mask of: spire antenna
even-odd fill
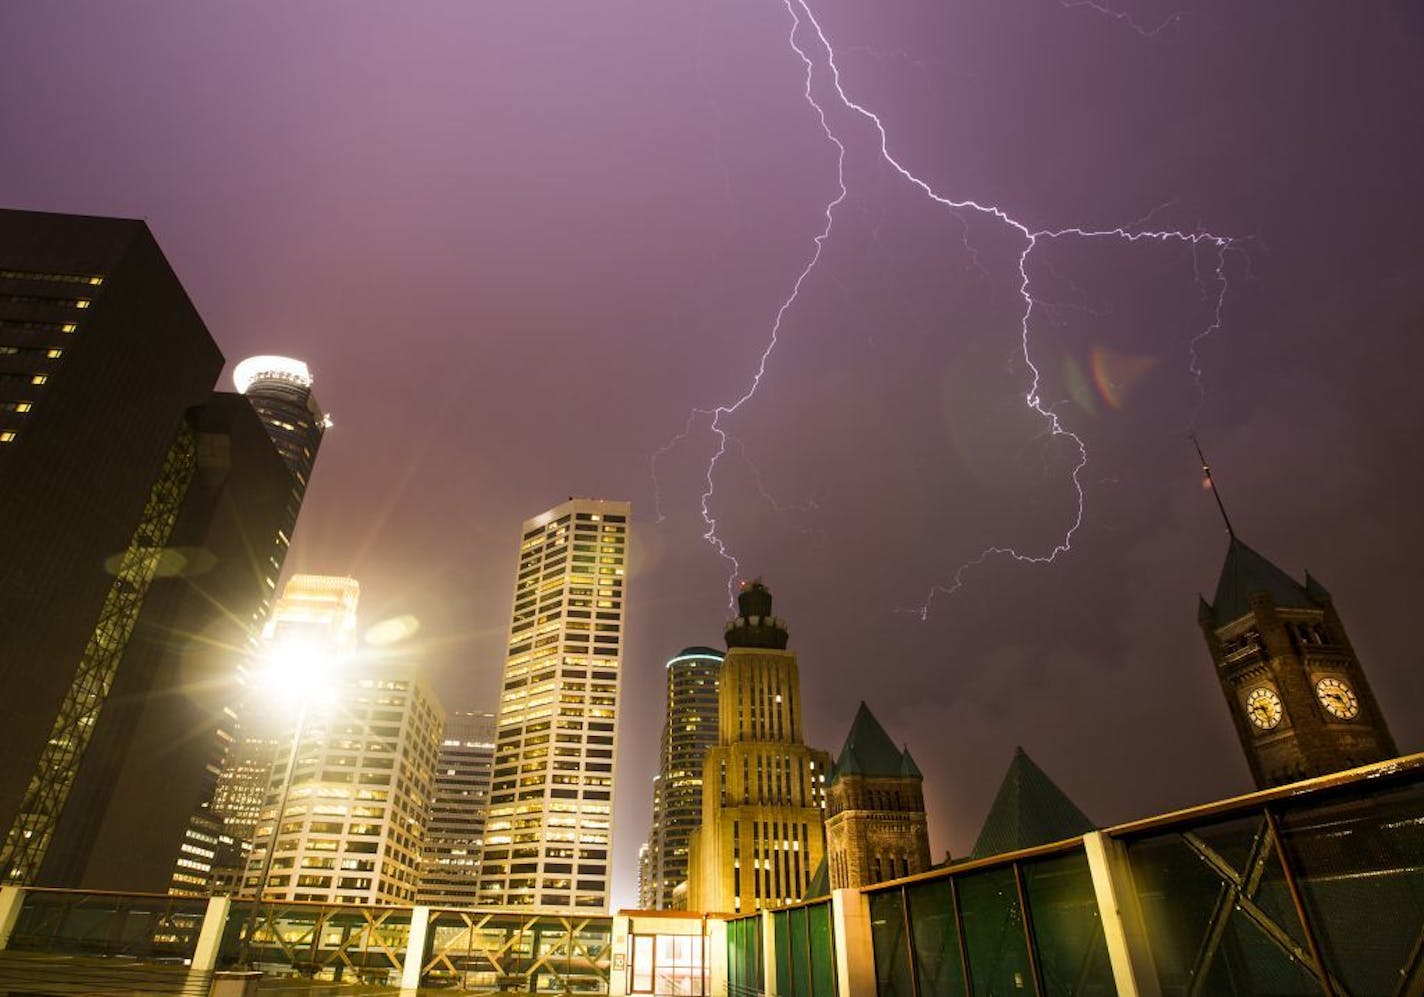
[[[1219,492],[1213,479],[1211,469],[1202,451],[1198,438],[1195,433],[1190,433],[1189,437],[1193,443],[1201,463],[1203,473],[1205,477],[1205,483],[1211,490],[1229,535],[1233,541],[1237,538]]]

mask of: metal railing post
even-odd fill
[[[858,889],[834,889],[831,894],[831,912],[833,937],[836,941],[836,981],[838,997],[865,997],[876,993],[875,955],[872,936],[869,897]]]
[[[776,931],[774,921],[769,910],[763,907],[758,913],[763,955],[763,990],[765,994],[780,994],[776,954]]]
[[[415,990],[420,987],[429,930],[430,907],[421,905],[411,908],[411,918],[407,942],[402,965],[401,984],[402,992]]]
[[[1161,991],[1136,891],[1133,885],[1130,866],[1124,845],[1100,832],[1092,832],[1082,837],[1115,984],[1120,997],[1161,997]]]
[[[14,886],[2,886],[0,890],[0,949],[6,949],[22,908],[25,892],[24,887]]]
[[[209,898],[190,966],[191,971],[195,973],[211,973],[216,969],[221,945],[225,931],[231,906],[231,898],[227,896],[214,896]]]

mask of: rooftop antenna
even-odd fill
[[[1234,541],[1236,536],[1223,502],[1213,479],[1211,469],[1203,453],[1196,433],[1190,433],[1189,437],[1193,443],[1201,463],[1206,485],[1210,488],[1224,522],[1230,538]]]

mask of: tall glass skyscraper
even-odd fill
[[[657,778],[652,827],[649,844],[649,898],[656,909],[671,909],[685,907],[685,893],[676,892],[678,886],[687,880],[689,836],[701,819],[703,768],[706,752],[718,741],[718,692],[723,653],[708,647],[687,647],[667,662],[667,714],[662,736],[660,766]]]
[[[477,900],[480,906],[516,906],[552,910],[607,911],[609,896],[617,709],[621,675],[630,503],[574,498],[523,523],[506,663],[503,677],[495,761]]]
[[[192,818],[210,799],[223,740],[228,735],[237,666],[267,612],[300,504],[287,469],[255,407],[237,395],[212,391],[224,359],[147,227],[139,221],[0,210],[0,682],[6,690],[0,715],[0,882],[108,890],[167,889]],[[153,793],[155,773],[162,774],[163,793]]]

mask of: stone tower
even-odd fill
[[[1307,573],[1303,585],[1240,540],[1233,531],[1213,602],[1200,601],[1199,621],[1256,786],[1266,788],[1394,757],[1397,749],[1328,591]]]
[[[907,749],[898,749],[863,701],[837,760],[827,794],[827,854],[830,889],[859,887],[927,871],[931,865],[921,774]]]
[[[726,626],[727,653],[722,665],[718,699],[718,743],[708,750],[703,771],[701,824],[690,839],[688,908],[695,910],[744,913],[800,900],[825,853],[824,806],[829,754],[804,745],[796,654],[787,650],[788,634],[783,621],[772,614],[772,595],[759,580],[744,587],[738,598],[739,616]]]

